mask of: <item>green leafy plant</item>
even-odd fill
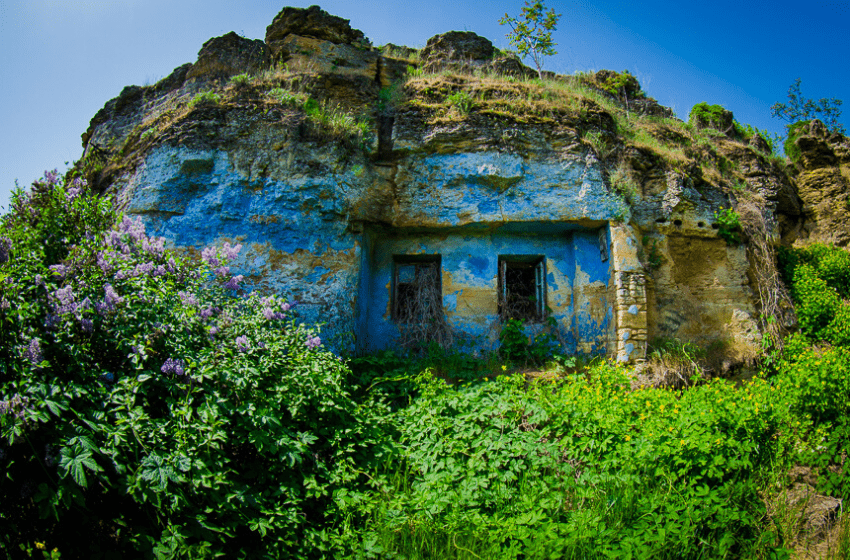
[[[214,105],[220,103],[221,99],[220,95],[212,91],[204,91],[197,94],[190,100],[188,104],[189,108],[193,108],[198,105]]]
[[[296,107],[303,106],[308,97],[303,94],[297,93],[281,88],[275,88],[266,92],[266,96],[280,104]]]
[[[462,90],[451,94],[446,97],[446,100],[450,107],[455,108],[460,114],[465,115],[469,114],[474,104],[474,98],[466,91]]]
[[[554,48],[556,44],[552,39],[552,32],[556,30],[558,21],[561,16],[552,9],[547,10],[543,0],[532,2],[526,0],[521,16],[517,18],[510,17],[507,13],[499,21],[499,25],[508,25],[512,31],[506,35],[511,45],[515,47],[520,56],[525,57],[530,56],[538,73],[538,77],[542,80],[542,65],[543,57],[557,54]]]
[[[796,146],[796,141],[802,134],[811,122],[811,120],[803,120],[792,123],[787,128],[787,135],[784,141],[784,152],[789,159],[794,162],[798,162],[801,156],[801,150]]]
[[[244,87],[248,85],[252,82],[253,78],[250,74],[246,73],[235,75],[230,78],[229,83],[235,87],[239,88]]]
[[[740,235],[741,230],[739,214],[731,208],[722,208],[714,213],[718,226],[718,235],[727,242],[728,245],[735,245],[740,244],[741,240]]]
[[[340,358],[324,350],[318,333],[297,319],[295,303],[272,297],[237,297],[243,277],[231,274],[226,264],[237,258],[241,246],[207,247],[196,260],[166,251],[163,239],[149,237],[142,222],[115,214],[110,198],[100,198],[80,180],[65,180],[52,171],[28,191],[13,192],[10,213],[0,219],[0,451],[0,547],[5,553],[36,541],[69,557],[90,557],[108,552],[127,557],[200,558],[214,555],[308,557],[326,545],[333,494],[343,486],[354,492],[365,480],[351,464],[368,469],[370,449],[383,431],[381,406],[355,403],[344,384],[348,373]]]

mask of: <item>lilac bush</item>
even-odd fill
[[[148,237],[141,219],[117,216],[109,199],[91,193],[84,182],[49,172],[28,190],[13,193],[10,213],[0,218],[0,430],[2,445],[0,492],[0,548],[42,541],[66,557],[91,557],[106,550],[125,557],[207,557],[210,551],[233,557],[316,557],[334,524],[332,494],[337,489],[367,482],[354,466],[374,456],[377,426],[368,407],[358,407],[344,389],[345,367],[336,356],[322,350],[318,333],[297,321],[293,304],[275,296],[244,295],[243,275],[231,275],[228,263],[239,257],[240,244],[203,248],[200,260],[168,251],[164,239]]]

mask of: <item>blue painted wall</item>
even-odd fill
[[[584,229],[569,223],[532,223],[506,225],[500,228],[473,226],[444,230],[367,229],[362,240],[361,281],[358,293],[358,350],[368,352],[397,346],[400,334],[391,314],[393,262],[396,255],[441,255],[441,265],[443,306],[447,321],[458,339],[470,342],[473,347],[489,350],[497,347],[501,324],[498,314],[498,260],[500,255],[543,255],[546,263],[547,304],[557,325],[554,333],[568,353],[582,352],[601,353],[612,335],[612,313],[608,293],[610,272],[609,262],[601,260],[599,229]],[[545,323],[528,325],[527,333],[532,334],[549,328]],[[603,241],[610,252],[610,244],[606,226]]]

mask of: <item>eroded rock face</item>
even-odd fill
[[[199,80],[220,79],[243,73],[252,74],[268,66],[270,62],[270,50],[262,40],[252,40],[239,36],[234,31],[225,35],[208,40],[200,50],[197,61],[191,66],[186,75],[186,80]]]
[[[850,230],[846,227],[850,220],[850,139],[838,133],[830,133],[821,121],[813,120],[796,141],[796,145],[800,149],[799,170],[796,178],[797,190],[802,201],[802,211],[804,219],[796,233],[795,243],[802,244],[817,242],[833,243],[840,246],[847,246],[850,242]]]
[[[735,204],[735,192],[712,185],[694,158],[672,164],[651,148],[625,144],[618,155],[631,172],[632,186],[622,190],[612,183],[612,169],[586,141],[588,130],[613,142],[618,128],[611,114],[591,100],[581,99],[581,111],[551,110],[523,115],[505,110],[436,113],[432,108],[449,92],[461,90],[477,69],[500,70],[509,75],[537,75],[514,58],[496,57],[491,42],[470,32],[453,32],[433,37],[421,54],[423,67],[453,70],[433,83],[438,95],[424,82],[404,95],[421,95],[420,103],[400,102],[388,109],[385,96],[412,61],[381,55],[347,21],[314,8],[283,10],[268,29],[266,45],[231,34],[206,42],[196,63],[183,66],[155,86],[127,88],[96,115],[83,138],[87,153],[105,153],[109,183],[126,211],[143,217],[151,235],[164,235],[174,246],[190,252],[224,241],[245,245],[233,271],[245,275],[251,288],[299,300],[305,321],[325,323],[323,339],[337,350],[372,350],[404,343],[408,325],[397,316],[406,273],[439,265],[442,331],[485,350],[495,347],[504,317],[504,282],[521,291],[539,290],[555,321],[554,328],[527,316],[530,336],[549,328],[568,352],[604,353],[629,362],[643,357],[648,340],[661,335],[705,343],[727,340],[729,364],[744,362],[759,349],[758,303],[750,282],[746,247],[728,245],[718,235],[715,212]],[[785,170],[754,148],[727,138],[717,138],[712,157],[734,160],[747,186],[765,201],[766,212],[780,217],[768,226],[801,237],[816,234],[823,220],[839,220],[827,212],[826,201],[845,192],[846,143],[816,130],[809,134],[812,154],[828,148],[832,158],[811,156],[798,179],[802,202]],[[377,119],[370,126],[383,137],[352,138],[315,117],[316,107],[341,108],[357,116],[392,116],[391,125]],[[236,87],[214,79],[267,67],[273,61],[287,65],[273,80]],[[628,82],[624,98],[632,114],[669,114]],[[670,146],[686,142],[681,129],[660,123],[651,131]],[[190,104],[201,87],[226,95],[226,103]],[[517,81],[488,82],[488,96],[512,95]],[[268,89],[285,87],[295,101],[274,101]],[[502,266],[512,266],[513,280],[501,275]],[[303,104],[307,94],[312,98],[312,118]]]
[[[332,43],[340,45],[350,45],[358,48],[369,49],[371,45],[362,32],[351,27],[348,20],[331,15],[315,5],[305,9],[290,7],[284,8],[267,28],[265,42],[271,50],[273,56],[277,58],[284,45],[280,44],[290,35],[295,35]]]

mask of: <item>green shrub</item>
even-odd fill
[[[460,114],[465,115],[469,114],[474,104],[474,98],[467,92],[462,90],[446,96],[446,100],[450,107],[455,108]]]
[[[221,101],[221,96],[215,92],[209,91],[204,91],[197,94],[192,98],[188,104],[189,108],[193,108],[198,105],[217,104]]]
[[[368,480],[361,474],[385,443],[380,407],[355,403],[344,386],[348,373],[340,359],[322,349],[318,334],[298,321],[293,305],[275,297],[235,297],[242,276],[231,276],[225,264],[237,254],[240,247],[206,248],[197,262],[165,250],[163,239],[148,238],[140,221],[117,217],[109,201],[87,192],[82,182],[66,183],[53,172],[27,192],[19,190],[12,195],[11,212],[0,220],[0,377],[0,470],[0,549],[8,554],[37,541],[69,558],[115,554],[126,557],[200,558],[223,554],[238,557],[317,557],[327,550],[327,534],[336,523],[332,495],[342,486],[355,490]]]
[[[784,249],[779,252],[780,269],[786,282],[791,284],[797,314],[801,330],[805,335],[815,339],[822,339],[838,345],[850,345],[850,304],[846,300],[850,295],[850,254],[843,249],[822,244],[813,244],[807,247],[795,249]]]
[[[280,88],[275,88],[266,92],[266,96],[283,105],[287,105],[295,107],[303,106],[307,98],[306,95],[293,92],[292,91]]]
[[[250,84],[252,80],[252,76],[246,73],[235,75],[230,78],[229,83],[237,88],[246,86]]]
[[[710,105],[705,102],[701,102],[693,106],[689,114],[689,118],[690,122],[701,122],[706,124],[715,129],[725,132],[725,125],[724,121],[725,117],[728,113],[721,105]]]
[[[737,245],[741,243],[740,233],[741,229],[740,224],[740,218],[739,214],[731,208],[723,208],[715,212],[715,218],[719,227],[718,230],[718,235],[727,242],[728,245]]]
[[[789,159],[794,162],[798,162],[801,156],[801,153],[795,142],[803,132],[803,129],[807,128],[811,121],[812,120],[805,120],[792,123],[787,128],[787,136],[784,142],[784,152]]]

